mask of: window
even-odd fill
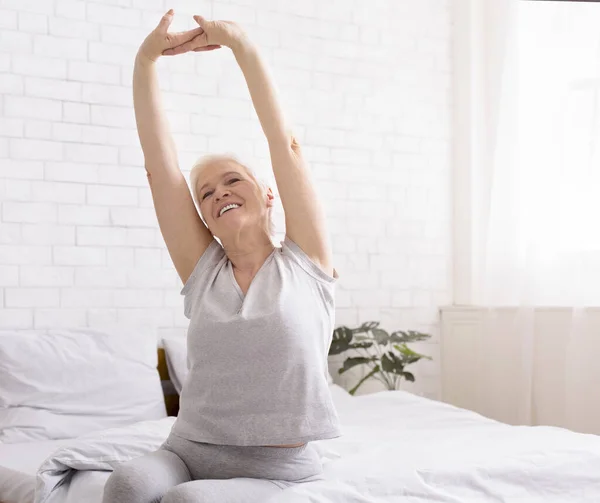
[[[579,1],[529,1],[518,2],[518,107],[519,121],[518,142],[520,183],[515,197],[520,198],[522,232],[543,257],[545,249],[563,253],[600,252],[600,118],[600,3]]]

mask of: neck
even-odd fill
[[[268,256],[272,253],[274,246],[269,236],[262,232],[245,235],[241,234],[221,239],[226,254],[235,269],[243,273],[252,275],[258,271],[265,261]]]

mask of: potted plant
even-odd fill
[[[430,334],[413,331],[396,331],[390,334],[379,327],[379,322],[367,322],[356,328],[349,328],[343,325],[334,330],[332,341],[328,355],[337,355],[349,350],[356,350],[361,356],[348,357],[337,373],[341,374],[359,365],[365,365],[371,370],[348,392],[353,396],[358,388],[367,380],[372,377],[379,380],[389,390],[397,390],[402,379],[412,382],[416,379],[413,374],[405,370],[407,366],[424,358],[431,359],[427,356],[415,352],[408,347],[407,343],[421,341],[431,338]]]

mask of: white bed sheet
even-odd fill
[[[63,486],[59,488],[53,498],[53,500],[62,503],[102,503],[104,486],[108,478],[112,472],[108,471],[98,471],[86,470],[75,472],[68,485]],[[33,503],[33,499],[32,501],[27,503]]]
[[[71,439],[5,444],[0,442],[0,502],[5,503],[32,503],[34,494],[36,473],[43,461],[58,448],[69,443]]]
[[[62,440],[38,441],[5,444],[0,443],[0,503],[33,503],[36,483],[36,475],[40,466],[50,455],[61,447],[72,443],[74,439],[60,439]],[[56,493],[53,497],[58,501],[66,503],[101,503],[103,487],[111,472],[98,470],[86,470],[76,472],[68,485],[57,489]],[[333,400],[340,404],[351,397],[343,389],[333,384],[332,389]]]
[[[36,475],[41,464],[54,452],[62,446],[68,445],[73,442],[73,438],[60,440],[5,444],[0,444],[0,503],[33,503],[36,483]],[[75,473],[69,484],[57,490],[57,500],[66,503],[101,503],[104,485],[111,472],[105,471],[80,471]]]
[[[401,392],[386,392],[353,398],[339,390],[334,390],[334,397],[342,422],[344,436],[337,439],[315,442],[324,460],[324,480],[294,486],[279,493],[268,503],[463,503],[572,503],[600,501],[600,436],[578,434],[558,428],[544,427],[513,427],[484,418],[474,413]],[[100,503],[104,484],[114,466],[130,457],[155,450],[169,433],[171,418],[111,432],[59,449],[54,457],[47,460],[38,474],[38,503]],[[65,476],[65,468],[72,470],[72,479]]]

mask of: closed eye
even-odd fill
[[[213,191],[212,190],[210,191],[205,192],[203,196],[202,197],[202,201],[203,201],[208,197],[211,195],[212,195]]]
[[[229,180],[228,180],[227,184],[230,185],[234,184],[235,183],[240,181],[240,179],[238,178],[233,178]]]

